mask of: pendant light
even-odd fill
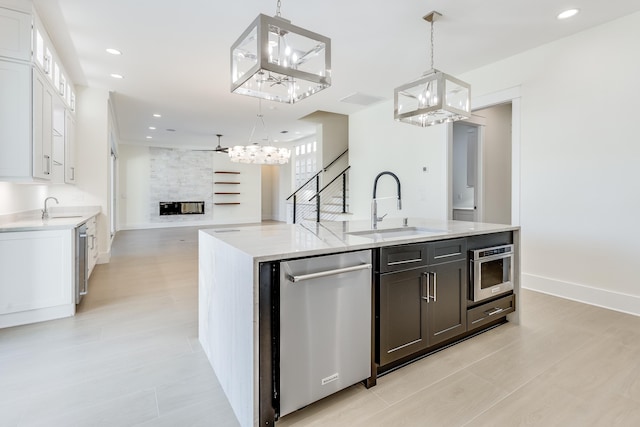
[[[282,18],[280,12],[281,0],[277,0],[276,15],[272,17],[261,14],[256,18],[231,47],[231,92],[269,100],[292,104],[331,86],[331,42],[329,38],[293,25],[289,20]]]
[[[261,124],[265,137],[262,139],[268,144],[270,141],[269,134],[262,114],[261,103],[261,99],[259,99],[258,113],[249,138],[249,145],[243,146],[235,146],[229,149],[229,157],[231,161],[240,163],[273,165],[286,164],[291,156],[291,151],[286,148],[280,148],[269,145],[261,145],[257,142],[252,142],[259,122]]]
[[[470,109],[470,85],[460,80],[442,72],[434,68],[434,21],[441,17],[440,13],[433,11],[422,18],[431,24],[431,69],[425,72],[422,77],[394,89],[394,116],[395,120],[424,127],[442,123],[465,119],[471,116]]]

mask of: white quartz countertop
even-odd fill
[[[290,224],[280,224],[253,226],[235,226],[227,228],[206,229],[201,231],[253,257],[255,261],[260,262],[311,256],[401,244],[431,241],[506,231],[519,230],[518,226],[460,221],[442,221],[419,218],[409,218],[407,227],[417,227],[430,230],[414,236],[387,236],[383,233],[369,237],[348,234],[371,229],[370,221],[354,221]],[[378,230],[399,229],[403,228],[402,219],[387,219],[378,225]]]
[[[46,220],[41,219],[41,211],[37,210],[15,214],[0,216],[0,233],[5,232],[38,231],[68,229],[72,229],[80,225],[101,212],[100,207],[92,206],[82,206],[80,207],[55,207],[50,209],[50,218]]]

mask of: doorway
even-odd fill
[[[473,118],[467,121],[455,122],[451,128],[450,171],[449,218],[459,220],[505,224],[513,224],[513,183],[512,167],[513,159],[512,138],[513,130],[512,121],[513,113],[512,102],[510,101],[473,111]]]

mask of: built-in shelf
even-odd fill
[[[216,195],[223,196],[232,195],[234,196],[242,194],[240,192],[226,191],[218,191],[213,193]],[[223,185],[237,185],[242,183],[237,181],[214,181],[214,184]],[[239,175],[241,172],[233,171],[214,171],[214,174],[229,175]],[[239,205],[241,202],[215,202],[214,205]]]

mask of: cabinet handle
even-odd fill
[[[421,292],[421,299],[425,300],[428,304],[429,302],[429,294],[428,273],[422,273],[421,278],[421,291],[425,291],[426,292]],[[427,279],[427,281],[424,280],[425,276]],[[425,283],[426,285],[426,290],[425,287]],[[424,294],[425,295],[427,296],[425,298]]]
[[[51,157],[48,155],[44,155],[45,163],[45,167],[44,174],[46,175],[50,175],[51,169]]]
[[[434,286],[433,301],[436,302],[437,302],[437,274],[436,272],[432,272],[434,280]]]
[[[50,59],[49,57],[45,55],[44,58],[44,68],[45,74],[49,74],[50,72]]]

